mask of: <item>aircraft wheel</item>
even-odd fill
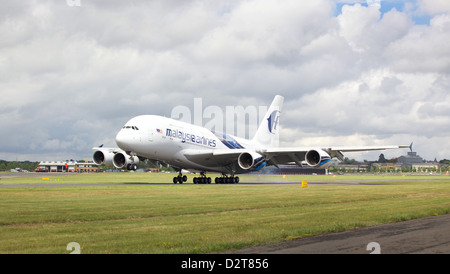
[[[207,184],[211,184],[211,178],[209,176],[207,179]]]
[[[238,178],[240,177],[234,177],[234,183],[237,184],[238,184],[240,179]]]
[[[177,184],[177,181],[178,183],[177,177],[173,177],[173,183],[176,184]]]
[[[185,175],[182,177],[182,181],[185,182],[187,181],[187,176]]]

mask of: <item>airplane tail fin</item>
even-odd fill
[[[273,101],[259,126],[255,135],[252,141],[258,144],[268,147],[279,147],[279,123],[280,113],[283,105],[284,97],[280,96],[281,95],[276,95]]]

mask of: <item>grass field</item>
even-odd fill
[[[353,176],[288,176],[284,179],[280,176],[241,176],[241,182],[260,180],[264,182],[272,180],[280,182],[299,182],[298,184],[276,185],[237,185],[151,184],[170,182],[174,174],[156,174],[122,173],[114,174],[69,175],[44,179],[37,177],[0,180],[0,184],[74,184],[103,183],[116,185],[49,187],[26,187],[0,188],[0,253],[70,253],[66,249],[67,243],[76,242],[80,244],[82,253],[218,253],[247,247],[284,241],[292,239],[429,216],[450,213],[450,180],[431,180],[436,178],[445,179],[449,177]],[[380,180],[381,184],[369,185],[309,185],[305,189],[300,186],[301,180],[315,181],[352,180]],[[429,181],[414,181],[417,177]]]

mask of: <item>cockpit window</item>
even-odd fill
[[[140,129],[136,126],[124,126],[123,129],[129,129],[138,130]]]

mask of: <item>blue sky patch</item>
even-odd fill
[[[395,8],[396,10],[400,12],[404,12],[405,7],[405,3],[409,2],[410,3],[416,4],[416,0],[404,1],[398,1],[394,0],[396,1],[380,1],[380,5],[381,5],[380,9],[381,13],[381,19],[384,15],[384,14],[390,11]],[[422,16],[417,15],[412,12],[411,16],[410,14],[412,20],[418,25],[423,25],[421,24],[429,25],[430,23],[430,16],[426,15],[420,15]],[[347,3],[343,3],[341,2],[336,4],[336,16],[340,15],[342,12],[342,7],[345,5],[352,5],[357,4],[353,2],[355,1]],[[369,6],[368,2],[371,2],[369,1],[360,1],[359,4],[366,7]]]

